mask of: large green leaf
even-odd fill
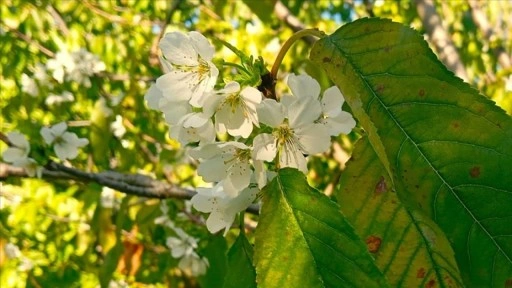
[[[382,157],[382,147],[376,146],[379,158],[389,162],[399,197],[410,206],[418,208],[437,223],[446,234],[455,252],[457,261],[464,280],[471,287],[501,287],[512,280],[512,120],[500,108],[449,72],[437,59],[421,36],[414,30],[397,23],[380,19],[363,19],[344,26],[333,34],[318,41],[311,51],[312,60],[323,67],[341,90],[356,116],[364,115],[360,124],[371,132],[368,136],[371,143],[383,143],[386,157]]]
[[[309,186],[303,174],[296,169],[286,168],[279,171],[277,176],[263,191],[263,202],[259,221],[255,236],[255,249],[254,260],[256,267],[258,288],[272,287],[387,287],[387,283],[368,252],[365,245],[354,232],[352,227],[346,222],[337,205],[324,195]]]
[[[391,287],[423,287],[427,286],[454,287],[464,287],[455,261],[454,254],[443,232],[429,219],[417,211],[409,212],[401,203],[392,188],[386,171],[369,142],[367,136],[357,142],[356,147],[349,162],[340,179],[340,189],[335,194],[341,209],[349,222],[353,224],[356,232],[366,241],[369,251],[374,255],[377,265],[385,275]]]
[[[240,287],[249,288],[256,288],[256,274],[255,269],[252,263],[253,261],[253,248],[244,234],[241,232],[237,239],[228,252],[228,268],[223,288],[236,288]]]

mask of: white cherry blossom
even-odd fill
[[[90,142],[84,138],[78,138],[76,134],[71,132],[67,132],[67,125],[65,122],[61,122],[49,128],[47,127],[43,127],[40,132],[45,141],[49,145],[54,145],[54,150],[58,158],[62,160],[69,159],[74,159],[78,154],[78,148],[82,147],[88,144]]]
[[[324,91],[322,99],[321,98],[322,115],[318,121],[326,127],[329,132],[330,136],[336,136],[341,133],[345,134],[349,134],[351,130],[356,126],[356,122],[350,113],[340,110],[344,102],[344,98],[341,92],[337,86],[333,86]]]
[[[33,97],[35,97],[39,95],[39,88],[35,80],[29,76],[27,74],[23,73],[21,79],[21,87],[22,92],[26,93]]]
[[[314,154],[326,151],[330,145],[330,137],[324,126],[314,122],[320,117],[321,113],[320,103],[315,99],[311,97],[297,97],[292,100],[290,95],[283,103],[279,103],[272,99],[265,99],[263,104],[258,111],[260,116],[260,122],[264,123],[273,128],[272,134],[265,133],[257,135],[254,139],[253,143],[254,147],[253,154],[254,159],[259,160],[272,161],[279,152],[279,163],[280,167],[294,167],[307,174],[307,164],[304,154]]]
[[[191,143],[199,142],[201,146],[202,144],[212,143],[215,139],[216,135],[214,126],[212,120],[207,116],[203,113],[198,112],[195,112],[184,115],[179,121],[177,125],[171,126],[170,131],[170,137],[176,139],[183,145]]]
[[[206,182],[217,182],[222,181],[224,193],[231,197],[235,197],[239,195],[241,191],[249,186],[253,172],[251,168],[251,148],[242,143],[233,141],[224,143],[214,143],[201,146],[191,151],[191,156],[201,160],[197,172]],[[263,163],[259,163],[262,170]]]
[[[338,87],[332,86],[324,91],[322,98],[320,99],[322,112],[316,122],[325,126],[331,136],[336,136],[341,133],[348,134],[355,127],[356,123],[351,114],[345,111],[342,111],[342,106],[345,100],[341,92]],[[288,78],[288,85],[294,96],[299,97],[308,97],[319,98],[320,90],[320,86],[318,82],[309,75],[297,75],[291,74]],[[287,99],[294,99],[292,98],[284,98]]]
[[[49,106],[56,105],[58,105],[62,103],[74,101],[75,99],[72,93],[68,91],[64,91],[63,93],[59,95],[57,94],[50,94],[45,100],[45,104]]]
[[[205,113],[213,115],[215,112],[215,124],[221,134],[227,132],[233,136],[240,136],[247,139],[253,130],[253,124],[259,128],[258,116],[256,108],[262,99],[262,95],[260,91],[252,87],[246,87],[240,91],[241,88],[239,82],[229,82],[223,89],[213,92],[207,98],[203,108]]]
[[[203,257],[201,257],[195,253],[191,253],[193,254],[188,254],[181,258],[180,263],[179,261],[178,266],[181,270],[186,271],[187,271],[193,276],[197,276],[204,275],[206,272],[209,265],[209,262],[207,258]]]
[[[176,258],[180,258],[186,255],[194,253],[194,251],[199,246],[197,245],[198,241],[196,238],[192,237],[180,228],[175,228],[174,230],[178,237],[167,237],[166,244],[171,251],[172,257]]]
[[[43,167],[39,165],[38,164],[34,159],[30,158],[20,158],[22,159],[18,159],[12,163],[14,167],[19,167],[24,169],[28,176],[33,177],[41,178],[42,176]]]
[[[12,145],[3,152],[2,157],[5,162],[13,163],[19,160],[27,158],[30,152],[30,145],[28,141],[24,135],[16,131],[14,131],[7,134],[7,138]]]
[[[123,117],[120,115],[116,115],[116,120],[110,124],[110,128],[113,134],[116,138],[122,138],[123,136],[126,132],[126,128],[123,123]]]
[[[192,31],[187,34],[176,32],[167,33],[161,40],[159,46],[165,58],[164,64],[165,70],[171,70],[156,80],[156,87],[164,94],[162,95],[172,101],[189,101],[190,104],[196,107],[202,107],[205,100],[205,93],[212,91],[217,79],[219,71],[211,61],[214,53],[214,48],[203,35],[198,32]]]
[[[223,183],[219,182],[213,188],[197,188],[198,193],[191,199],[192,204],[195,209],[201,212],[210,213],[210,214],[206,222],[207,228],[211,233],[215,233],[223,229],[225,229],[224,235],[226,235],[232,224],[235,219],[236,214],[246,209],[255,199],[259,190],[256,188],[247,188],[234,198],[227,195],[223,189]]]

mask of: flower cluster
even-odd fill
[[[76,134],[71,132],[67,132],[67,125],[64,121],[51,127],[44,127],[39,131],[44,140],[48,145],[52,145],[57,156],[60,160],[72,159],[76,158],[78,154],[78,148],[85,146],[90,142],[84,138],[78,138]],[[14,131],[7,134],[6,136],[10,146],[1,154],[4,161],[12,164],[13,166],[23,168],[29,177],[36,177],[41,178],[43,169],[33,158],[29,157],[30,153],[30,144],[25,136],[17,131]]]
[[[341,109],[344,99],[338,87],[327,88],[322,95],[319,83],[308,75],[289,75],[287,83],[292,94],[280,96],[279,100],[265,99],[258,89],[232,81],[216,85],[219,70],[213,63],[214,48],[203,35],[197,32],[182,33],[174,32],[165,35],[159,44],[163,55],[161,61],[165,72],[148,91],[145,98],[150,108],[161,111],[170,127],[170,136],[184,145],[198,145],[190,151],[190,155],[199,161],[198,173],[204,181],[212,183],[212,188],[200,188],[191,201],[196,210],[210,214],[206,224],[209,231],[214,233],[223,229],[227,232],[235,219],[236,214],[246,209],[256,198],[258,191],[266,185],[269,175],[266,162],[274,162],[273,168],[294,167],[307,174],[307,155],[325,152],[330,148],[330,137],[343,133],[349,133],[356,124],[351,115]],[[216,142],[217,135],[222,135],[228,142]]]
[[[88,87],[91,85],[90,78],[93,74],[106,70],[105,64],[95,55],[82,48],[76,51],[71,52],[63,51],[57,53],[54,59],[49,60],[47,64],[47,69],[52,71],[52,75],[59,83],[63,83],[64,80],[73,81]]]
[[[163,225],[170,229],[175,233],[177,237],[168,237],[166,240],[166,246],[170,249],[172,258],[181,259],[177,266],[184,271],[188,271],[193,276],[199,276],[205,274],[209,263],[207,258],[199,256],[196,252],[198,245],[198,239],[195,238],[189,235],[182,229],[176,226],[174,222],[168,216],[169,209],[165,201],[161,201],[160,209],[163,215],[155,219],[155,224]]]

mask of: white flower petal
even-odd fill
[[[204,161],[200,164],[197,171],[198,175],[202,176],[204,181],[209,182],[215,182],[220,181],[227,177],[227,173],[225,167],[224,158],[220,157],[215,157]]]
[[[256,136],[253,141],[253,158],[256,160],[272,161],[275,157],[277,153],[276,139],[270,134],[263,133]]]
[[[155,110],[159,110],[159,105],[160,99],[164,98],[163,97],[161,90],[157,88],[156,84],[152,84],[146,93],[144,97],[147,103],[148,107]]]
[[[192,127],[194,128],[198,128],[204,126],[210,119],[207,117],[202,113],[190,113],[185,116],[184,119],[183,123],[183,127],[188,128]]]
[[[303,154],[314,154],[324,152],[328,150],[331,144],[329,135],[327,131],[323,125],[319,124],[310,124],[296,129],[295,132],[296,136],[301,148],[304,149]]]
[[[55,136],[61,136],[67,129],[67,124],[65,122],[61,122],[55,125],[50,128],[52,132]]]
[[[301,75],[289,74],[287,83],[291,90],[293,95],[298,98],[304,98],[302,97],[312,98],[316,100],[320,94],[320,86],[318,82],[310,76],[303,74]]]
[[[197,53],[193,44],[189,36],[179,32],[172,32],[166,34],[160,41],[159,46],[166,59],[167,60],[174,64],[180,65],[193,66],[198,65]]]
[[[167,124],[172,125],[177,125],[181,118],[190,113],[192,110],[190,106],[187,101],[170,101],[166,98],[162,98],[159,103],[159,108],[164,114],[165,119]]]
[[[201,212],[207,213],[212,212],[214,208],[217,204],[218,198],[205,195],[198,193],[191,198],[191,202],[194,208],[197,210]],[[198,188],[198,192],[201,189],[208,190],[208,188]]]
[[[3,152],[2,157],[5,162],[7,162],[11,163],[16,161],[20,159],[23,159],[27,157],[28,153],[26,153],[26,150],[23,150],[16,147],[9,147]]]
[[[46,143],[46,144],[50,145],[55,139],[55,135],[53,134],[51,129],[47,127],[43,127],[40,131],[41,136],[42,136]]]
[[[283,121],[285,117],[282,105],[276,101],[272,99],[265,99],[258,105],[257,110],[259,121],[260,122],[275,128],[280,125]]]
[[[215,51],[214,47],[210,44],[208,40],[200,33],[195,31],[190,31],[188,34],[191,40],[191,42],[197,52],[198,52],[202,59],[209,61],[212,59]]]
[[[339,135],[341,133],[345,134],[349,134],[354,127],[355,127],[356,123],[355,119],[353,118],[351,114],[345,111],[341,111],[341,113],[335,117],[326,118],[321,120],[320,123],[324,125],[328,130],[330,135],[335,136]]]
[[[309,98],[299,98],[291,104],[288,108],[288,116],[290,127],[295,128],[301,127],[301,126],[313,123],[320,117],[322,112],[320,103],[317,99]]]
[[[307,167],[307,162],[304,156],[301,151],[300,151],[294,147],[290,147],[286,144],[280,152],[279,159],[279,160],[281,168],[288,167],[296,168],[306,174],[308,170]]]
[[[71,145],[68,145],[68,143],[55,143],[54,146],[54,150],[58,158],[62,160],[70,159],[74,159],[78,154],[78,152],[77,148]]]
[[[194,75],[188,72],[184,72],[179,70],[175,70],[163,75],[158,78],[155,85],[161,92],[163,96],[170,101],[189,101],[192,96],[192,87],[194,82],[196,81]]]
[[[234,195],[229,193],[225,191],[227,195],[234,196],[238,195],[241,191],[249,186],[250,181],[252,173],[249,163],[245,162],[237,162],[229,169],[229,173],[225,181],[229,182],[232,186],[236,192]]]
[[[233,128],[228,127],[230,126],[226,126],[228,133],[233,136],[239,136],[244,138],[248,138],[252,132],[253,128],[253,123],[247,118],[243,118],[243,122],[239,125],[233,125],[239,127]]]
[[[344,98],[341,92],[338,87],[332,86],[325,91],[321,100],[323,114],[329,117],[334,117],[340,114],[344,100]]]
[[[229,230],[229,229],[235,218],[235,214],[233,214],[227,215],[221,212],[219,212],[213,211],[209,216],[206,222],[207,228],[211,234],[215,233],[221,230],[222,229]]]
[[[261,189],[267,184],[267,175],[264,162],[263,161],[255,160],[253,162],[255,179],[258,185],[258,188]]]
[[[14,131],[12,132],[11,132],[6,135],[8,140],[10,141],[12,145],[25,150],[30,147],[29,143],[27,139],[24,134],[19,133],[19,132]]]

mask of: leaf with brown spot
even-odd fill
[[[354,226],[357,233],[366,240],[368,249],[374,256],[378,267],[383,271],[392,287],[423,287],[426,282],[425,277],[434,278],[445,287],[464,287],[454,257],[453,252],[448,241],[435,223],[418,213],[408,211],[392,190],[375,198],[375,182],[382,183],[388,183],[384,170],[366,137],[356,143],[353,155],[359,160],[347,163],[346,169],[340,178],[340,190],[335,192],[335,196],[339,203],[343,213]]]
[[[421,35],[410,27],[384,19],[370,18],[356,21],[343,26],[334,33],[317,41],[311,51],[311,60],[323,68],[331,79],[341,90],[354,115],[367,133],[369,139],[390,178],[393,187],[409,211],[414,211],[436,222],[450,241],[464,281],[468,287],[487,287],[498,286],[512,275],[512,132],[512,118],[493,102],[456,77],[442,65]],[[327,56],[334,62],[344,62],[342,69],[321,60]],[[479,177],[472,177],[468,172],[474,166],[480,167]],[[428,97],[417,97],[421,88],[426,90]],[[461,125],[457,130],[452,125],[455,121]],[[388,52],[384,51],[386,47],[394,47]]]
[[[368,248],[368,251],[371,253],[377,253],[380,247],[382,241],[381,238],[377,237],[378,236],[371,235],[366,239],[366,243]]]

